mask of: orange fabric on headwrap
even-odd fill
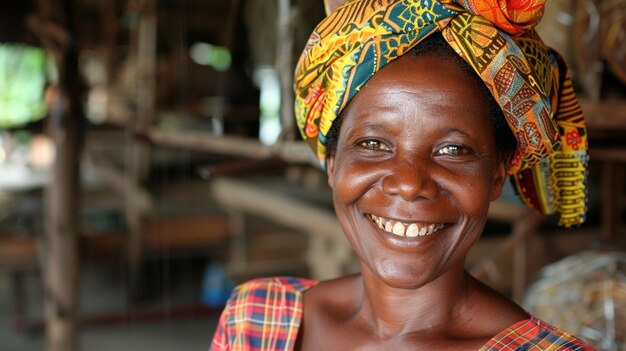
[[[532,29],[540,21],[543,14],[545,0],[456,0],[456,2],[463,6],[467,11],[475,15],[480,15],[503,31],[511,35],[520,35]]]
[[[577,225],[584,221],[586,209],[585,172],[586,168],[586,132],[581,110],[571,88],[571,83],[565,66],[556,53],[548,49],[532,29],[543,13],[543,0],[439,0],[352,0],[339,8],[319,24],[313,33],[298,63],[295,76],[296,99],[295,103],[296,119],[304,139],[308,141],[324,166],[326,155],[326,137],[334,120],[364,84],[381,68],[404,54],[434,31],[440,31],[447,42],[479,75],[498,103],[517,141],[517,149],[508,170],[522,200],[529,206],[542,213],[560,212],[560,224],[567,226]]]

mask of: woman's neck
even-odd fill
[[[391,287],[383,282],[364,266],[362,271],[360,293],[356,295],[360,300],[355,315],[362,322],[370,325],[373,332],[382,337],[391,337],[408,333],[422,331],[433,333],[442,332],[452,327],[453,316],[459,313],[458,306],[467,292],[468,280],[462,264],[457,267],[453,267],[443,275],[432,281],[416,289],[406,289]]]

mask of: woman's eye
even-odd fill
[[[448,145],[438,150],[437,153],[439,155],[449,156],[456,157],[462,156],[470,154],[470,150],[462,146],[456,145]]]
[[[359,146],[366,149],[374,151],[380,150],[387,151],[391,149],[384,143],[377,140],[366,140],[361,142],[360,142]]]

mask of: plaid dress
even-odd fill
[[[302,292],[318,283],[316,281],[297,278],[276,277],[253,280],[237,287],[233,293],[222,314],[209,351],[264,351],[293,350],[302,316],[303,306]],[[527,320],[521,321],[502,331],[478,351],[584,351],[593,349],[575,337],[559,329],[532,317]]]

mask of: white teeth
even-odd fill
[[[428,231],[427,227],[422,227],[420,230],[418,235],[421,236],[423,236],[427,234],[427,229]]]
[[[367,216],[381,229],[399,236],[413,237],[429,235],[441,229],[445,226],[443,223],[439,224],[434,224],[426,225],[420,228],[416,223],[406,224],[399,222],[394,221],[372,215]]]
[[[375,215],[370,215],[372,220],[374,221],[374,222],[380,229],[385,230],[385,222],[381,217],[373,216]]]
[[[409,237],[414,237],[418,236],[419,231],[419,227],[415,224],[414,223],[409,225],[406,231],[406,236]]]
[[[404,236],[405,232],[405,226],[401,223],[400,222],[396,222],[393,226],[393,234]]]

